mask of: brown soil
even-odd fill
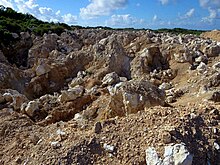
[[[220,31],[218,30],[212,30],[214,31],[206,32],[201,34],[201,37],[213,39],[213,40],[220,41]]]

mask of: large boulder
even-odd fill
[[[108,88],[111,95],[110,101],[108,106],[109,112],[110,117],[117,116],[122,116],[138,112],[136,111],[144,110],[144,108],[148,108],[152,106],[163,105],[165,104],[165,96],[164,91],[161,90],[157,87],[151,84],[150,82],[142,80],[130,80],[130,81],[117,84],[113,87]]]
[[[220,46],[218,45],[210,45],[206,47],[205,47],[203,51],[206,55],[207,54],[208,57],[215,57],[220,55]]]
[[[139,52],[133,60],[132,59],[131,66],[131,74],[132,78],[137,78],[142,76],[148,74],[155,69],[166,69],[168,68],[168,64],[166,60],[163,57],[160,51],[159,47],[155,46],[151,46],[153,47],[146,48]]]

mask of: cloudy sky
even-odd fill
[[[40,19],[45,21],[64,22],[71,25],[92,26],[126,27],[141,28],[150,28],[154,29],[161,28],[172,28],[177,27],[193,29],[220,29],[220,0],[0,0],[0,4],[14,9],[17,11],[24,13],[29,13]]]

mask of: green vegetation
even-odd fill
[[[16,33],[19,35],[20,32],[23,32],[28,31],[33,33],[37,35],[43,35],[44,33],[53,32],[58,34],[62,33],[65,29],[71,29],[71,27],[66,24],[62,23],[54,23],[44,22],[36,18],[29,14],[25,14],[19,13],[10,8],[5,8],[4,6],[0,5],[0,42],[7,45],[8,44],[16,40],[12,35],[12,33]]]
[[[153,30],[157,33],[162,33],[166,32],[166,33],[181,34],[193,34],[198,36],[202,33],[206,31],[198,30],[194,30],[188,29],[178,28],[170,29],[162,28],[164,29]]]

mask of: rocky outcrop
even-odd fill
[[[154,70],[157,70],[168,69],[168,63],[163,57],[160,51],[159,47],[148,47],[150,48],[146,48],[140,51],[132,61],[131,64],[131,70],[132,78],[136,78],[145,75],[150,75],[148,74]]]
[[[109,104],[107,108],[109,109],[108,112],[110,117],[118,116],[122,116],[137,112],[146,108],[153,106],[160,105],[164,105],[164,103],[165,95],[163,91],[159,89],[155,86],[150,83],[151,82],[140,80],[142,81],[138,81],[132,80],[131,81],[119,83],[117,84],[113,87],[108,87],[109,91],[110,95],[111,95]]]

